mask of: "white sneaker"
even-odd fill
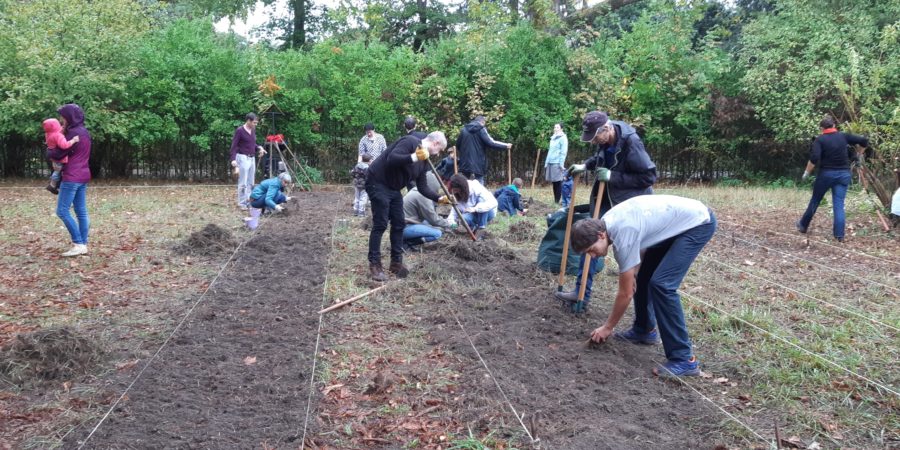
[[[70,257],[87,254],[88,250],[86,244],[74,244],[72,248],[68,251],[61,255],[65,257]]]

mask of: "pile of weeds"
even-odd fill
[[[29,382],[68,379],[75,376],[87,374],[101,359],[104,353],[99,345],[80,335],[69,327],[52,327],[18,335],[11,343],[0,351],[0,378],[17,385],[25,384]]]

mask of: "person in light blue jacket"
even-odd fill
[[[565,160],[567,155],[568,145],[567,135],[563,132],[561,123],[554,124],[554,133],[551,138],[548,151],[545,162],[545,180],[552,183],[555,203],[560,204],[562,189],[561,191],[562,184],[565,178]]]
[[[250,203],[251,207],[265,210],[268,209],[278,212],[283,210],[281,204],[286,202],[291,199],[284,194],[284,188],[292,182],[290,175],[286,171],[273,178],[267,179],[254,187],[250,196]]]

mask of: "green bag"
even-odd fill
[[[538,268],[551,273],[558,274],[560,270],[568,210],[561,210],[547,216],[548,229],[539,245],[537,262]],[[575,252],[570,243],[566,265],[566,274],[573,276],[578,274],[580,270],[579,263],[581,255]],[[573,217],[573,225],[579,221],[591,217],[590,205],[576,205]]]

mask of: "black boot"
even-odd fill
[[[388,280],[388,278],[384,271],[382,264],[380,262],[376,263],[370,263],[370,275],[373,280],[380,282],[384,282]]]

